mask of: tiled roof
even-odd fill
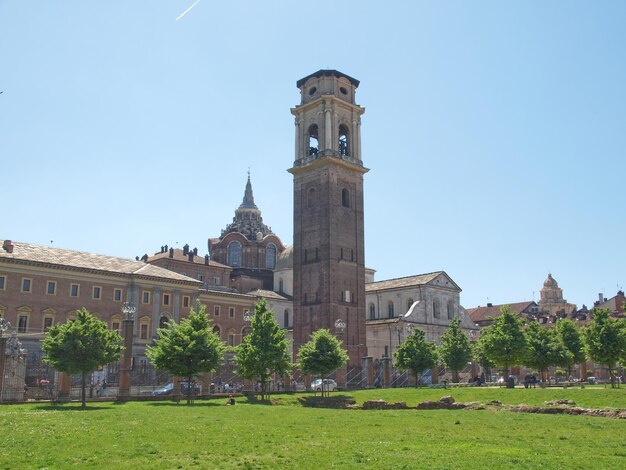
[[[156,253],[148,257],[148,263],[156,260],[165,259],[180,261],[189,263],[189,256],[183,254],[183,249],[175,248],[173,255],[174,255],[171,259],[169,255],[169,250],[167,251]],[[194,255],[192,263],[201,265],[205,265],[205,260],[204,256]],[[209,259],[208,263],[209,266],[216,267],[226,268],[230,269],[230,267]]]
[[[472,308],[466,308],[466,311],[469,315],[472,321],[476,323],[479,322],[483,322],[499,316],[501,307],[508,305],[510,306],[510,310],[519,314],[536,303],[532,301],[525,301],[522,302],[506,304]]]
[[[449,278],[444,271],[439,271],[437,272],[429,273],[406,277],[386,280],[369,283],[366,284],[366,292],[398,288],[402,288],[423,285],[427,284],[442,274]],[[458,288],[458,286],[452,281],[452,287]]]
[[[97,254],[18,242],[11,242],[12,252],[7,251],[4,247],[10,241],[0,240],[0,261],[9,261],[25,263],[31,263],[61,268],[78,270],[93,271],[115,274],[133,275],[147,277],[152,277],[174,281],[182,281],[197,284],[201,282],[178,273],[142,262],[129,259]]]
[[[252,291],[248,292],[248,295],[252,295],[258,297],[275,300],[281,300],[288,301],[292,300],[292,297],[286,294],[282,294],[267,290],[259,289]]]

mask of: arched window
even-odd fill
[[[315,203],[316,193],[315,188],[311,188],[308,190],[307,199],[307,206],[310,207],[314,207]]]
[[[241,267],[241,252],[242,246],[239,241],[233,241],[229,243],[227,250],[227,264],[232,267]]]
[[[218,325],[214,325],[213,328],[213,332],[218,335],[217,336],[221,338],[221,330],[219,326]]]
[[[370,320],[374,320],[376,317],[376,312],[375,305],[372,303],[370,303],[369,306],[369,318]]]
[[[349,136],[348,129],[345,125],[339,125],[339,151],[340,155],[345,156],[349,156],[350,154]]]
[[[251,327],[247,326],[242,329],[242,338],[246,336],[252,332],[252,331]]]
[[[342,191],[342,198],[341,203],[342,201],[342,206],[346,207],[350,207],[350,194],[349,192],[345,187]]]
[[[447,313],[448,319],[450,319],[454,318],[454,306],[452,301],[448,301],[447,306]]]
[[[279,281],[279,292],[282,293],[284,292],[284,282],[282,278],[280,278]]]
[[[407,312],[409,311],[414,302],[412,298],[409,298],[407,301]]]
[[[312,124],[308,129],[309,151],[308,155],[317,155],[319,150],[318,131],[318,127],[316,124]]]
[[[283,321],[283,327],[285,328],[289,328],[290,326],[290,313],[288,309],[286,309],[284,310]]]
[[[271,243],[267,245],[266,250],[266,268],[269,269],[274,269],[276,266],[276,252],[277,250],[275,245]]]
[[[440,318],[440,313],[439,300],[437,299],[436,298],[433,302],[433,317],[436,318]]]
[[[159,328],[167,328],[167,323],[169,320],[167,316],[163,315],[160,317],[159,324]]]
[[[394,316],[394,305],[393,301],[389,301],[388,306],[388,318],[393,318]]]

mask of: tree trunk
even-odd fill
[[[453,370],[452,373],[452,379],[454,383],[459,383],[459,372],[457,370]],[[473,377],[472,378],[473,380]]]
[[[86,372],[82,372],[81,377],[81,406],[82,408],[86,408]]]

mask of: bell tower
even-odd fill
[[[343,345],[348,351],[350,364],[356,365],[366,356],[364,234],[363,176],[369,170],[363,166],[361,155],[360,122],[364,109],[355,103],[355,93],[360,81],[335,70],[320,70],[296,82],[301,94],[301,103],[291,110],[295,118],[295,160],[292,168],[288,170],[294,176],[294,252],[293,256],[294,336],[294,356],[315,330],[326,328],[343,340]],[[342,320],[346,328],[335,328],[336,320]]]

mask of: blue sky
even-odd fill
[[[300,101],[295,81],[321,68],[337,69],[360,80],[356,101],[367,109],[362,122],[363,162],[371,170],[365,177],[366,265],[377,270],[378,280],[444,269],[462,287],[461,301],[465,307],[537,299],[544,279],[551,271],[570,302],[592,304],[600,291],[610,298],[624,283],[624,189],[626,142],[626,3],[621,1],[502,2],[498,1],[319,1],[312,4],[288,1],[201,1],[183,17],[175,21],[196,0],[62,1],[0,0],[0,178],[3,204],[0,238],[133,258],[159,250],[161,245],[181,246],[187,242],[205,254],[207,238],[218,236],[241,202],[249,167],[256,200],[266,223],[289,245],[292,239],[292,176],[285,170],[293,164],[294,124],[290,109]]]

